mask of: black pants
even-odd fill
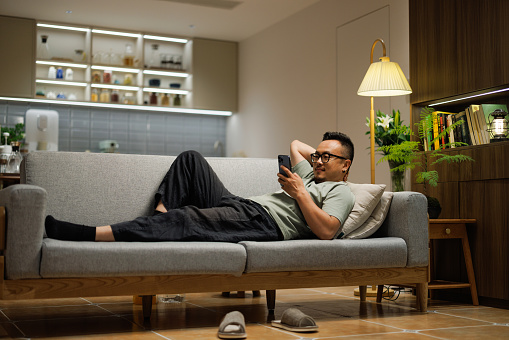
[[[169,212],[148,216],[140,217],[132,221],[124,222],[112,225],[113,234],[116,241],[215,241],[224,242],[255,241],[267,241],[282,240],[283,236],[278,226],[266,211],[258,203],[231,194],[224,186],[208,163],[199,153],[192,151],[181,153],[172,164],[155,195],[155,206],[161,201]]]

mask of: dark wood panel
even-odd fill
[[[509,211],[507,201],[509,190],[509,180],[495,180],[493,181],[485,181],[484,212],[483,219],[478,227],[480,230],[475,234],[471,238],[475,244],[476,258],[479,263],[477,268],[482,268],[482,275],[478,275],[479,287],[483,289],[479,291],[479,295],[495,298],[509,300]]]
[[[409,5],[410,15],[410,83],[413,90],[411,97],[411,102],[420,102],[435,98],[441,98],[455,94],[457,90],[455,81],[451,81],[451,77],[458,74],[457,54],[455,50],[456,16],[455,5],[457,0],[442,1],[412,0]],[[440,51],[448,51],[443,53]]]
[[[456,2],[456,32],[457,36],[456,43],[458,69],[458,93],[465,93],[484,88],[488,88],[509,83],[509,75],[507,63],[509,56],[509,31],[507,27],[507,19],[509,15],[509,2],[505,0],[470,0]]]
[[[457,0],[411,0],[409,4],[410,22],[410,83],[413,90],[411,97],[411,102],[416,103],[445,98],[486,88],[490,88],[509,83],[509,66],[507,62],[509,58],[509,31],[507,27],[507,19],[509,15],[509,1],[503,0],[471,0],[467,1]]]

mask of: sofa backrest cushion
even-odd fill
[[[20,182],[39,186],[46,189],[48,195],[47,212],[56,218],[72,222],[94,226],[110,224],[133,219],[139,216],[151,214],[154,204],[154,193],[176,156],[168,156],[61,152],[32,152],[27,155],[23,162]],[[277,173],[277,159],[221,158],[207,158],[211,165],[230,192],[245,197],[260,195],[278,190]]]

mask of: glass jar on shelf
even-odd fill
[[[159,47],[159,44],[152,44],[151,47],[151,51],[149,59],[148,67],[151,68],[157,68],[159,65],[159,55],[158,51]]]
[[[125,51],[123,59],[123,65],[129,67],[134,67],[134,52],[132,44],[128,43],[125,47]]]
[[[109,103],[111,99],[111,98],[109,90],[103,88],[100,94],[99,101],[102,103]]]
[[[99,71],[92,71],[92,83],[101,83],[102,81],[101,72]]]
[[[111,103],[119,103],[119,91],[117,90],[112,90],[111,97]]]
[[[98,89],[94,88],[91,93],[91,99],[90,97],[91,102],[98,102],[99,100],[99,93]]]
[[[7,166],[8,160],[10,154],[5,152],[4,149],[4,145],[0,145],[0,173],[6,173]]]
[[[123,84],[126,85],[132,85],[133,83],[133,74],[130,74],[128,73],[124,75],[124,79]]]
[[[181,106],[181,99],[180,94],[176,94],[174,98],[173,105],[176,106]]]
[[[157,105],[158,103],[158,97],[156,93],[155,92],[151,92],[153,93],[150,96],[149,101],[150,105]]]
[[[136,99],[133,93],[131,92],[126,92],[124,95],[123,99],[123,103],[132,105],[136,104]]]
[[[170,104],[170,99],[167,93],[164,93],[164,94],[161,100],[161,105],[164,106],[169,106]]]
[[[107,84],[111,84],[112,82],[112,70],[108,70],[108,69],[103,71],[103,83]]]

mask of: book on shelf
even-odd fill
[[[436,134],[435,131],[435,124],[434,127],[434,137],[441,136],[435,140],[435,150],[442,148],[446,148],[446,146],[450,141],[450,134],[445,133],[446,128],[452,125],[448,123],[448,117],[455,115],[449,112],[439,111],[434,111],[434,116],[436,113]]]
[[[468,145],[473,145],[471,139],[470,135],[470,131],[468,127],[468,123],[466,115],[466,111],[461,111],[461,112],[455,115],[455,118],[456,122],[461,120],[462,122],[460,126],[459,125],[459,129],[461,132],[461,142],[462,142]]]
[[[434,111],[432,114],[433,132],[433,150],[438,150],[440,147],[439,136],[439,120],[438,111]]]
[[[457,128],[453,128],[455,129],[450,130],[448,135],[449,137],[450,146],[451,148],[455,148],[455,144],[454,144],[456,141],[454,133],[455,133],[455,130],[460,130]],[[452,126],[454,122],[453,119],[455,115],[456,114],[448,114],[446,120],[447,118],[447,127],[448,127]]]
[[[470,107],[467,107],[465,110],[467,121],[467,123],[472,145],[479,145],[479,144],[475,130],[474,123],[471,112]]]

